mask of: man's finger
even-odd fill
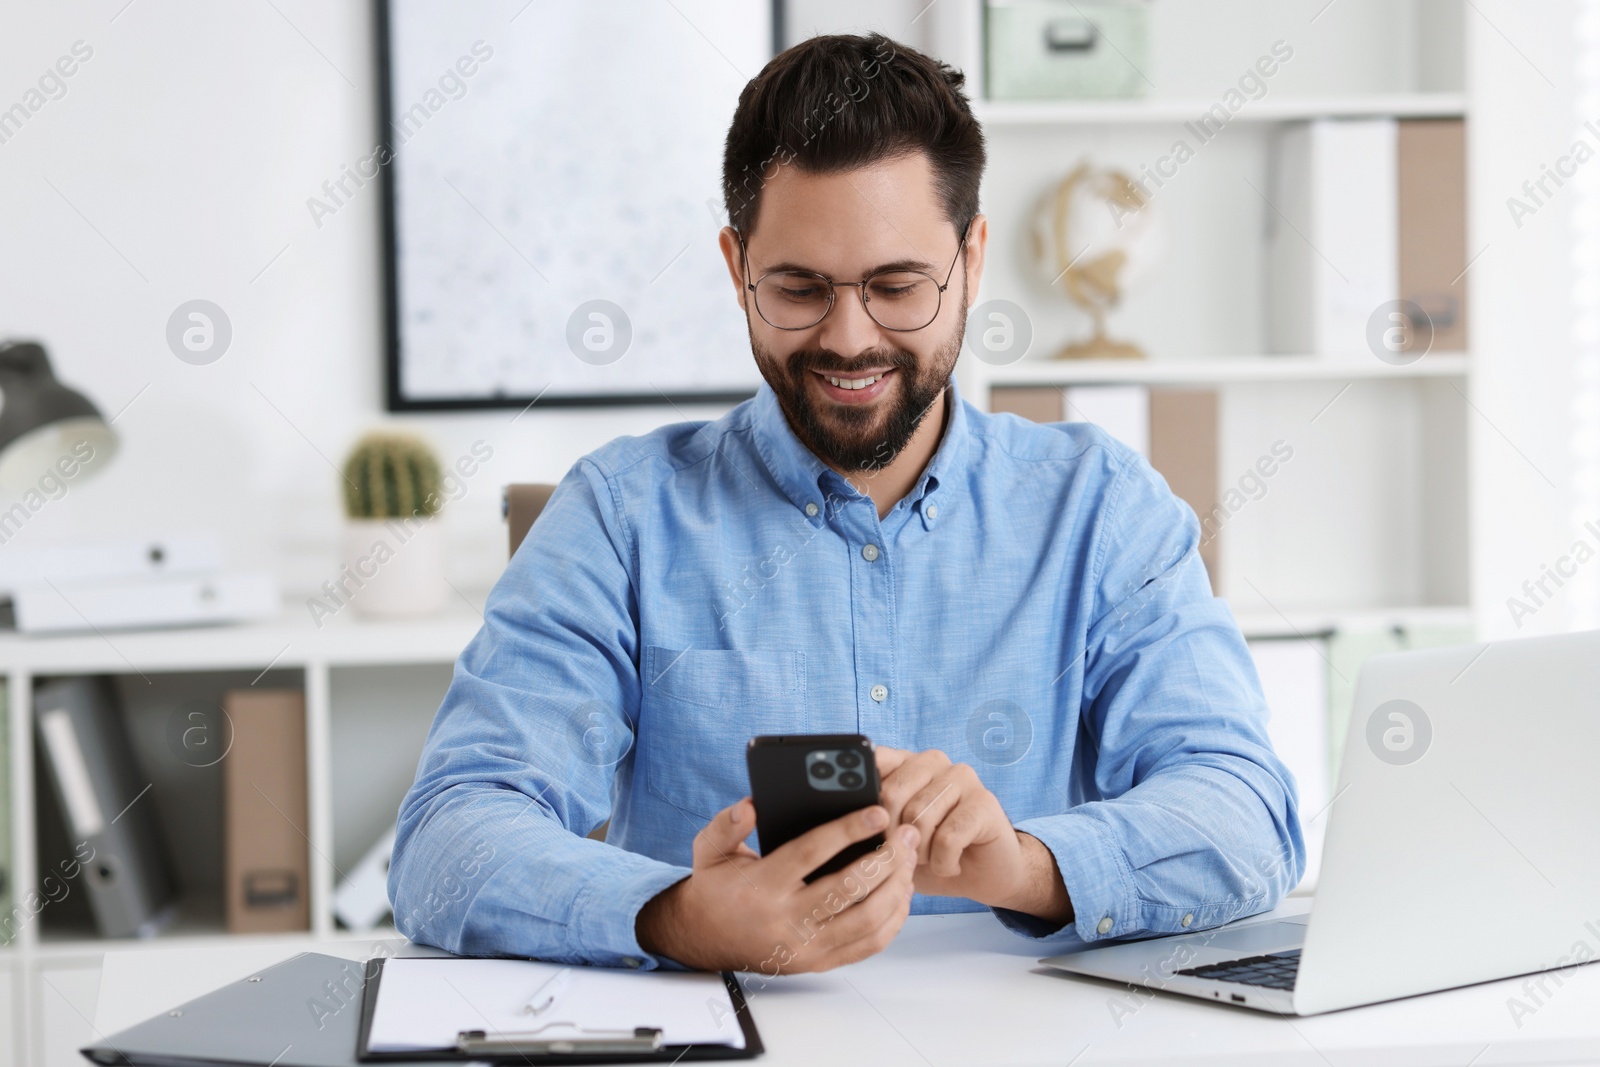
[[[883,778],[880,789],[880,801],[897,824],[906,820],[904,809],[906,801],[930,782],[935,776],[950,766],[948,758],[935,750],[915,754]]]
[[[739,847],[755,828],[755,815],[753,803],[748,796],[721,811],[696,834],[693,844],[693,864],[697,868],[727,861],[740,852]]]
[[[934,874],[945,877],[959,876],[962,853],[980,836],[985,822],[975,808],[967,805],[951,813],[930,836],[927,865]]]
[[[818,887],[834,876],[819,880],[792,898],[793,915],[789,924],[791,929],[800,930],[812,955],[828,951],[842,943],[840,930],[851,931],[861,929],[859,918],[843,924],[842,919],[851,912],[866,908],[883,893],[892,898],[900,891],[885,888],[897,880],[904,882],[914,871],[914,849],[900,846],[870,879],[857,875],[847,875],[845,881],[854,891],[834,889],[819,891]],[[885,915],[881,901],[868,909]],[[852,933],[847,939],[852,940],[861,933]]]
[[[916,843],[920,835],[915,828],[899,828],[887,835],[885,843],[840,870],[823,876],[810,884],[803,898],[807,907],[823,906],[830,898],[858,903],[902,866],[915,866]]]
[[[880,779],[891,773],[913,755],[911,751],[883,746],[874,746],[874,753],[875,761]]]
[[[918,863],[929,863],[931,845],[938,829],[947,816],[962,801],[963,791],[958,776],[947,772],[935,776],[930,782],[906,801],[901,813],[903,824],[916,826],[921,832],[918,848]]]
[[[798,883],[813,870],[853,843],[864,840],[885,829],[890,822],[888,813],[882,805],[871,805],[816,827],[789,841],[764,858],[762,862],[780,873],[784,879]]]
[[[859,961],[883,950],[900,930],[908,914],[914,886],[911,867],[897,864],[891,877],[887,878],[862,902],[844,910],[821,929],[807,963],[817,969],[823,970]]]

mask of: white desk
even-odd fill
[[[1156,995],[1118,1023],[1112,1002],[1135,1003],[1123,987],[1036,967],[1037,950],[984,915],[913,916],[888,952],[862,963],[819,975],[790,976],[766,982],[745,975],[746,990],[768,1053],[756,1062],[773,1067],[826,1063],[916,1067],[967,1065],[1214,1064],[1347,1066],[1544,1064],[1600,1062],[1600,965],[1567,971],[1561,988],[1550,982],[1544,1005],[1518,1027],[1507,1009],[1507,998],[1522,995],[1522,980],[1515,979],[1309,1018],[1287,1019],[1167,994]],[[106,953],[95,1026],[106,1035],[304,949],[359,959],[374,954],[377,942],[308,943],[304,945],[146,949]],[[1310,905],[1307,898],[1292,898],[1271,915],[1300,913]]]

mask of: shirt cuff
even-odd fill
[[[574,953],[598,965],[627,967],[648,970],[661,969],[688,970],[674,960],[647,952],[638,943],[636,925],[639,911],[654,897],[691,874],[691,869],[654,860],[618,849],[617,853],[627,858],[624,864],[610,865],[603,875],[591,878],[576,898],[569,926]]]
[[[1005,908],[991,908],[1002,925],[1024,937],[1043,943],[1079,941],[1089,942],[1125,936],[1143,927],[1131,869],[1127,866],[1121,850],[1104,824],[1087,814],[1069,812],[1022,821],[1013,827],[1040,840],[1050,851],[1061,874],[1074,914],[1074,922],[1063,925]]]

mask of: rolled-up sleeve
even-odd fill
[[[638,618],[627,517],[600,467],[586,457],[564,477],[488,597],[484,624],[463,652],[426,742],[414,783],[402,802],[388,885],[398,931],[414,940],[462,954],[531,956],[562,961],[650,968],[673,963],[647,954],[637,943],[634,924],[641,906],[690,871],[585,837],[610,814],[613,777],[631,762],[639,709]]]
[[[1194,513],[1144,460],[1122,448],[1123,463],[1108,485],[1084,606],[1089,620],[1083,656],[1079,743],[1095,746],[1092,758],[1075,762],[1093,768],[1092,799],[1058,814],[1025,820],[1015,827],[1045,843],[1057,862],[1075,914],[1065,927],[997,908],[999,920],[1019,933],[1046,941],[1087,941],[1194,931],[1270,909],[1300,880],[1306,863],[1294,778],[1272,749],[1268,733],[1269,712],[1249,650],[1224,600],[1213,596],[1198,550],[1200,533]]]

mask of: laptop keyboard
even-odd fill
[[[1282,952],[1248,957],[1221,963],[1180,970],[1178,974],[1288,991],[1293,989],[1300,960],[1300,948]]]

